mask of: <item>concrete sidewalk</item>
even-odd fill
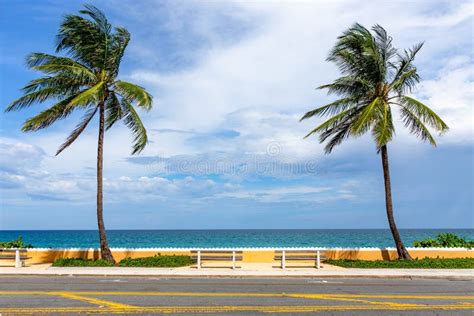
[[[168,268],[146,268],[124,267],[52,267],[48,264],[40,264],[21,268],[7,267],[0,267],[0,275],[74,275],[97,276],[150,276],[173,277],[284,277],[337,277],[352,278],[361,277],[392,278],[418,278],[457,279],[474,280],[474,269],[366,269],[344,268],[324,264],[321,269],[309,268],[291,268],[283,269],[267,264],[245,264],[240,268],[233,270],[226,267],[206,267],[199,269],[192,267]]]

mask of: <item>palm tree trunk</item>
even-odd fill
[[[391,183],[390,178],[389,167],[388,154],[386,145],[381,147],[381,153],[382,161],[384,176],[385,192],[386,208],[387,216],[391,232],[396,245],[399,260],[410,260],[412,259],[405,247],[400,237],[395,221],[393,214],[393,209],[391,191]]]
[[[104,113],[105,109],[104,102],[99,103],[99,113],[100,117],[99,122],[98,150],[97,155],[97,216],[99,235],[100,242],[101,258],[116,263],[111,252],[108,245],[103,217],[103,153],[104,131]]]

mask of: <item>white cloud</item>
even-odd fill
[[[356,195],[351,190],[347,189],[335,190],[337,189],[331,187],[305,186],[283,186],[281,187],[262,189],[256,189],[250,190],[242,189],[218,194],[209,198],[214,199],[222,198],[241,199],[249,199],[264,203],[295,202],[308,202],[319,203],[337,200],[344,200],[356,198]]]
[[[472,45],[472,16],[471,2],[453,3],[350,1],[288,2],[238,2],[230,4],[195,2],[190,7],[200,9],[194,12],[185,1],[177,6],[158,6],[153,1],[145,7],[114,2],[114,11],[133,24],[146,25],[146,32],[133,37],[129,52],[146,61],[146,67],[131,70],[126,77],[150,89],[155,99],[155,110],[142,114],[151,141],[142,156],[174,159],[181,156],[191,161],[227,157],[236,165],[248,163],[250,157],[263,157],[263,161],[280,163],[300,163],[320,159],[323,149],[315,137],[304,141],[303,137],[318,121],[297,122],[304,112],[331,100],[323,92],[314,90],[315,86],[332,81],[338,74],[335,66],[325,61],[326,55],[341,32],[356,21],[368,26],[379,22],[389,31],[398,47],[405,48],[419,41],[426,41],[418,63],[420,71],[428,73],[416,94],[446,119],[452,130],[440,141],[447,143],[472,142],[473,117],[472,113],[473,85]],[[20,139],[0,142],[2,153],[0,164],[17,170],[3,172],[0,181],[23,187],[25,191],[38,196],[59,195],[66,199],[79,201],[86,196],[93,197],[95,183],[96,137],[93,123],[86,133],[58,157],[52,156],[67,136],[69,129],[25,136]],[[130,136],[126,127],[116,127],[105,135],[105,189],[113,199],[158,199],[212,196],[257,199],[261,201],[284,200],[293,196],[317,198],[318,194],[331,194],[338,198],[353,198],[353,191],[306,192],[307,186],[278,189],[253,190],[233,183],[242,180],[228,174],[229,183],[220,183],[196,177],[174,180],[166,178],[166,163],[140,164],[129,162]],[[172,48],[184,49],[170,55],[191,54],[193,63],[176,71],[159,68],[164,52],[156,53],[156,46],[161,44],[159,36],[163,29],[151,20],[169,15],[164,29],[177,41]],[[372,143],[362,139],[349,142],[344,148],[373,149]],[[226,19],[239,22],[246,30],[240,33],[238,27],[222,29]],[[232,138],[216,137],[215,132],[231,129],[239,135]],[[206,44],[195,50],[187,44],[198,37]],[[404,131],[396,135],[403,142],[409,139]],[[344,156],[344,150],[336,150],[335,156]],[[455,58],[452,51],[453,46],[457,49]]]
[[[474,106],[473,102],[474,98],[474,67],[470,56],[455,56],[448,59],[443,68],[440,69],[436,77],[430,80],[426,80],[421,83],[416,94],[443,118],[450,128],[449,132],[438,140],[446,144],[447,142],[460,143],[472,142],[474,138]]]
[[[43,149],[37,146],[25,143],[19,142],[17,140],[0,137],[0,166],[10,169],[18,169],[20,168],[31,169],[35,168],[39,166],[46,155]]]
[[[305,111],[331,100],[313,88],[329,81],[337,76],[335,66],[325,61],[326,55],[341,31],[356,21],[369,26],[381,22],[394,38],[397,47],[406,48],[417,42],[425,40],[426,44],[421,53],[419,63],[434,68],[425,70],[438,78],[427,78],[419,90],[430,105],[453,123],[450,132],[443,142],[472,139],[472,133],[467,127],[472,126],[472,116],[464,114],[472,109],[472,78],[470,74],[471,59],[456,69],[448,66],[449,59],[433,64],[439,54],[449,54],[453,42],[469,44],[472,32],[469,28],[460,24],[473,17],[469,1],[455,5],[443,1],[428,8],[425,3],[388,2],[374,6],[372,2],[348,1],[320,1],[299,3],[237,2],[243,13],[260,17],[262,23],[255,31],[227,46],[212,46],[195,67],[174,73],[163,73],[149,69],[134,70],[130,76],[133,80],[145,83],[153,90],[158,107],[152,117],[147,118],[151,125],[166,128],[207,132],[220,128],[231,128],[239,132],[241,136],[232,140],[210,140],[205,146],[192,144],[192,135],[174,135],[172,141],[157,138],[152,148],[159,155],[169,157],[176,154],[199,154],[216,151],[249,153],[265,152],[269,144],[276,142],[281,146],[283,155],[288,158],[319,157],[322,153],[322,146],[317,145],[316,139],[306,140],[301,139],[317,121],[298,123],[298,119]],[[460,111],[441,105],[459,103]],[[356,141],[351,146],[368,146],[368,142]],[[402,141],[409,139],[403,131],[398,134]],[[459,85],[460,89],[448,94],[448,89]],[[219,32],[215,29],[205,29],[208,33]],[[372,17],[383,17],[383,21],[376,20]],[[398,130],[405,128],[398,123]],[[450,33],[448,43],[445,36]],[[451,29],[456,29],[456,34],[452,33]],[[206,38],[214,38],[211,33]],[[444,6],[444,10],[435,10]]]

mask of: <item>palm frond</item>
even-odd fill
[[[391,110],[388,104],[382,103],[378,108],[378,118],[373,128],[372,133],[375,139],[378,149],[385,145],[390,141],[391,141],[395,130],[393,123],[392,115]]]
[[[102,27],[96,23],[80,16],[72,15],[66,15],[60,26],[57,37],[56,53],[63,51],[70,56],[90,68],[96,70],[102,69],[104,65],[104,59],[107,55],[107,44],[110,40],[108,34],[104,33]]]
[[[27,56],[27,65],[31,68],[35,70],[41,71],[49,75],[59,75],[64,78],[68,78],[72,81],[85,85],[90,84],[97,80],[94,73],[84,65],[70,58],[64,57],[60,57],[48,54],[40,53],[33,53]]]
[[[87,106],[95,102],[98,103],[101,97],[102,88],[105,82],[101,81],[89,89],[83,91],[70,101],[70,106]]]
[[[304,116],[299,120],[301,121],[310,118],[314,116],[324,116],[329,114],[331,115],[336,114],[347,109],[348,108],[357,105],[357,100],[353,98],[343,98],[345,99],[340,99],[328,104],[315,109],[304,114]]]
[[[392,82],[391,85],[393,89],[393,90],[397,91],[398,94],[401,95],[407,92],[412,92],[412,91],[416,85],[420,80],[420,76],[418,75],[417,70],[416,68],[412,67],[411,69],[398,76],[398,79]]]
[[[60,97],[67,93],[72,91],[64,90],[59,88],[53,87],[48,87],[37,91],[31,92],[13,101],[5,110],[7,112],[16,111],[30,106],[35,103],[41,103],[53,98]]]
[[[344,123],[339,126],[333,130],[329,134],[328,132],[328,137],[324,138],[322,135],[320,139],[324,139],[324,141],[331,136],[330,140],[327,143],[324,149],[326,154],[327,154],[331,153],[336,146],[340,144],[351,135],[351,128],[350,123]]]
[[[116,77],[118,75],[120,64],[124,54],[126,48],[130,40],[130,34],[125,28],[121,27],[116,27],[113,35],[112,36],[112,40],[110,44],[110,49],[109,60],[106,66],[108,70],[112,73],[112,77]]]
[[[124,81],[117,81],[113,84],[115,84],[115,89],[123,98],[127,99],[128,102],[132,103],[136,102],[138,106],[148,111],[152,108],[152,97],[143,87]]]
[[[94,6],[89,4],[84,4],[85,9],[78,11],[82,14],[88,15],[99,27],[102,32],[106,34],[109,34],[112,28],[106,17],[98,8]]]
[[[132,155],[139,153],[144,149],[148,142],[147,132],[138,114],[135,110],[132,104],[126,99],[122,99],[122,102],[121,102],[124,113],[124,120],[125,124],[131,131],[134,136],[133,144],[133,148]]]
[[[360,78],[352,76],[345,76],[335,80],[333,83],[319,86],[318,89],[328,89],[328,94],[334,94],[354,98],[359,97],[363,97],[372,92],[375,88],[373,84],[363,78]]]
[[[436,142],[434,138],[431,134],[428,129],[418,117],[406,107],[402,106],[400,111],[401,111],[402,120],[411,133],[415,135],[423,140],[427,140],[434,146],[436,146]]]
[[[418,117],[423,123],[427,124],[441,134],[449,130],[449,128],[445,122],[432,110],[421,102],[413,98],[406,96],[404,96],[399,99],[403,102],[404,107],[408,109],[412,113]]]
[[[358,135],[362,134],[368,130],[372,126],[373,126],[377,118],[377,107],[381,106],[381,100],[377,97],[368,104],[362,108],[360,113],[353,123],[351,129],[352,133]]]
[[[72,94],[78,91],[85,85],[72,79],[67,77],[57,76],[45,76],[47,77],[42,77],[32,80],[25,86],[21,89],[23,93],[27,94],[38,91],[47,88],[53,89],[52,88],[58,89],[58,91],[63,91],[64,95],[68,93]]]
[[[343,111],[331,117],[308,133],[304,138],[306,138],[316,133],[326,132],[331,130],[342,123],[343,122],[347,121],[348,117],[352,117],[353,114],[356,113],[360,112],[360,109],[356,108],[350,108],[348,109]]]
[[[398,61],[395,67],[396,71],[394,76],[390,84],[390,86],[394,87],[399,93],[403,93],[406,89],[410,91],[419,80],[418,74],[413,80],[407,80],[402,78],[403,76],[410,77],[410,75],[406,75],[406,73],[411,72],[411,76],[415,76],[416,72],[416,68],[413,66],[413,62],[417,53],[420,51],[424,44],[423,42],[415,45],[410,49],[404,50],[403,54],[398,54]]]
[[[89,110],[88,111],[84,116],[81,122],[77,125],[73,131],[68,137],[64,143],[60,146],[56,153],[56,156],[60,154],[63,150],[70,146],[82,133],[85,129],[96,113],[98,108],[99,107],[96,107]]]
[[[70,106],[71,100],[77,96],[72,96],[59,102],[46,110],[42,111],[37,115],[27,120],[24,124],[22,128],[23,132],[37,131],[37,130],[45,128],[49,126],[58,120],[63,119],[70,115],[77,107],[75,106]]]
[[[115,123],[123,118],[124,114],[124,112],[120,103],[120,102],[115,93],[112,92],[109,96],[106,103],[105,112],[105,129],[107,130],[111,128]]]

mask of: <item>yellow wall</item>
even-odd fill
[[[97,249],[83,250],[70,250],[66,249],[62,250],[54,249],[55,250],[41,249],[32,249],[27,252],[28,257],[32,257],[26,262],[29,264],[46,263],[50,263],[59,258],[86,258],[95,259],[99,258],[99,252]],[[333,249],[325,251],[325,257],[334,259],[388,260],[397,258],[396,250],[372,249]],[[445,250],[435,249],[410,249],[409,251],[413,258],[418,258],[431,257],[450,258],[469,257],[474,258],[474,250],[452,249]],[[152,256],[157,254],[166,255],[191,255],[190,251],[134,250],[111,249],[116,260],[119,261],[126,257],[130,257],[134,258]],[[267,262],[265,263],[274,262],[274,251],[265,249],[257,250],[243,250],[243,262]]]

